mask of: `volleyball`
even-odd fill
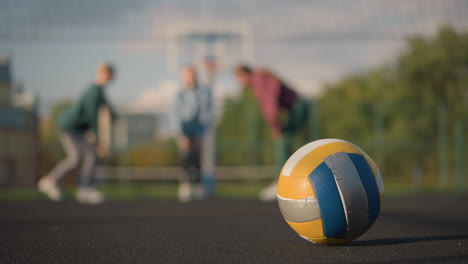
[[[376,220],[380,213],[382,197],[384,188],[381,175],[378,168],[372,159],[362,150],[352,143],[338,139],[322,139],[307,144],[296,151],[288,160],[283,167],[279,176],[277,198],[280,210],[287,224],[303,238],[314,243],[331,245],[342,244],[352,241],[366,232]]]

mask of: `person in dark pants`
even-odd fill
[[[101,193],[93,187],[96,164],[96,156],[106,156],[107,147],[101,141],[99,137],[99,112],[103,106],[111,110],[104,93],[105,86],[114,79],[114,68],[109,64],[103,64],[98,69],[95,80],[77,100],[60,115],[59,119],[60,139],[66,154],[66,158],[57,164],[50,173],[39,180],[38,185],[39,191],[47,195],[50,200],[58,201],[62,199],[62,194],[58,184],[59,180],[66,174],[81,164],[79,186],[76,198],[78,202],[92,204],[102,203],[103,197]],[[95,139],[92,144],[85,135],[88,131],[93,131]]]
[[[176,127],[176,134],[178,146],[181,154],[181,165],[184,171],[184,177],[179,181],[181,182],[178,192],[178,197],[181,202],[187,202],[194,198],[199,199],[203,198],[204,194],[204,189],[201,183],[201,151],[202,141],[208,125],[212,119],[212,101],[211,90],[206,87],[200,87],[197,78],[196,70],[191,66],[187,66],[182,70],[183,87],[176,95],[173,112],[174,120]]]
[[[235,75],[240,84],[245,88],[251,89],[255,97],[258,102],[263,116],[271,130],[273,139],[276,143],[277,163],[278,168],[282,167],[292,153],[291,140],[298,130],[306,124],[308,113],[308,103],[299,96],[295,91],[276,76],[267,70],[263,69],[252,70],[249,66],[243,65],[238,65],[235,70]],[[276,180],[273,184],[262,191],[259,196],[260,200],[268,201],[276,199]],[[280,115],[285,112],[286,120],[281,120]]]
[[[184,150],[182,154],[181,165],[185,172],[187,178],[182,181],[189,181],[193,183],[199,184],[201,181],[201,138],[188,138],[188,145]],[[181,143],[184,144],[186,143]]]

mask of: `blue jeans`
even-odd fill
[[[96,154],[94,146],[87,140],[83,134],[75,132],[66,131],[62,131],[60,135],[60,139],[66,155],[66,158],[59,162],[48,175],[57,182],[66,174],[79,166],[81,161],[81,167],[79,181],[79,187],[88,187],[93,183],[96,164]]]

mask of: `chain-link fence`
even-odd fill
[[[213,52],[223,60],[223,54],[232,61],[248,58],[252,64],[266,66],[286,80],[310,103],[309,117],[294,139],[295,149],[314,139],[333,137],[345,139],[359,145],[375,159],[383,173],[385,182],[396,189],[419,190],[427,188],[452,190],[466,188],[468,130],[466,106],[468,102],[468,75],[466,50],[468,23],[468,3],[462,0],[396,1],[226,1],[201,0],[197,1],[123,1],[0,0],[0,54],[8,56],[8,60],[2,60],[0,106],[0,184],[8,186],[31,185],[62,156],[56,128],[56,118],[68,99],[76,98],[92,78],[94,67],[102,61],[113,61],[118,67],[118,77],[109,94],[122,115],[111,136],[113,154],[101,162],[98,175],[101,179],[135,180],[174,179],[178,177],[178,154],[167,117],[167,110],[178,86],[179,72],[169,65],[172,58],[184,53],[173,49],[174,32],[223,33],[242,32],[242,49],[212,45]],[[274,179],[277,175],[274,142],[255,101],[242,93],[232,74],[232,65],[224,63],[214,81],[216,108],[218,118],[216,148],[217,175],[219,179]],[[192,47],[198,53],[209,53],[203,45]],[[248,56],[238,54],[232,50],[244,50]]]

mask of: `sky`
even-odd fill
[[[352,1],[334,0],[325,1],[311,0],[136,0],[0,0],[0,55],[8,55],[12,58],[13,78],[25,88],[39,95],[42,110],[67,97],[76,97],[92,80],[95,68],[103,61],[109,61],[117,66],[118,75],[108,92],[110,98],[120,106],[145,111],[161,111],[167,106],[179,86],[177,66],[170,63],[174,57],[171,46],[175,33],[194,29],[236,31],[244,37],[242,44],[220,49],[227,59],[217,81],[217,95],[221,97],[238,93],[239,88],[230,74],[232,65],[237,61],[246,61],[256,66],[266,66],[276,72],[303,95],[308,97],[319,95],[324,83],[335,81],[347,74],[364,71],[383,64],[391,63],[405,46],[405,40],[409,35],[418,34],[426,36],[434,35],[439,27],[447,24],[463,31],[468,31],[468,0],[356,0]]]

